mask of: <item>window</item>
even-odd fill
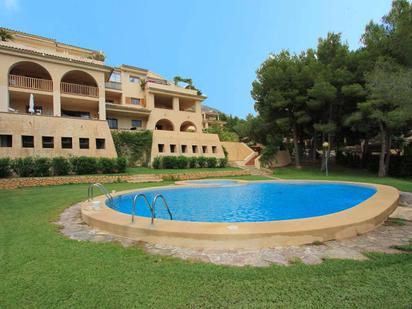
[[[67,117],[76,117],[80,118],[89,119],[91,118],[90,113],[91,112],[75,111],[62,110],[62,116]]]
[[[129,82],[134,83],[139,83],[140,79],[138,76],[136,76],[130,75],[129,78]]]
[[[107,121],[110,129],[118,129],[118,120],[114,118],[107,118]]]
[[[54,148],[54,138],[51,136],[42,136],[42,147],[45,148]]]
[[[164,151],[164,144],[158,144],[158,149],[159,153],[163,153]]]
[[[192,153],[197,153],[198,152],[197,145],[192,145]]]
[[[110,77],[109,81],[114,82],[120,83],[121,81],[121,73],[119,72],[113,72]]]
[[[96,138],[96,149],[105,149],[105,139],[103,138]]]
[[[207,153],[207,146],[202,146],[202,153]]]
[[[142,127],[142,120],[131,120],[131,123],[132,127],[138,127],[138,128]]]
[[[181,145],[181,152],[183,153],[187,153],[187,145]]]
[[[70,137],[62,137],[61,140],[61,145],[62,149],[72,149],[72,138]]]
[[[12,135],[0,135],[0,147],[12,147]]]
[[[217,147],[216,146],[212,146],[212,153],[216,153],[217,151]]]
[[[27,148],[34,148],[34,138],[33,136],[29,136],[23,135],[22,138],[22,147]]]
[[[170,151],[171,153],[175,153],[176,151],[176,145],[174,144],[170,144]]]
[[[138,98],[131,98],[131,101],[130,101],[132,105],[140,105],[140,99]]]
[[[80,149],[89,149],[89,138],[79,138],[79,145]]]

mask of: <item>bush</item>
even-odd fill
[[[11,168],[11,164],[12,162],[10,158],[0,158],[0,178],[5,178],[10,176],[12,172]]]
[[[189,168],[197,168],[198,166],[198,162],[197,157],[190,157],[189,159],[188,157],[188,162]]]
[[[89,157],[82,156],[78,157],[72,157],[70,160],[73,168],[73,172],[76,174],[80,175],[89,174],[93,174],[97,173],[98,168],[97,159],[93,157]]]
[[[188,168],[188,158],[184,156],[181,156],[177,157],[177,168],[181,169],[185,169]]]
[[[53,174],[59,176],[64,175],[68,175],[70,172],[71,168],[70,163],[68,159],[64,157],[54,157],[51,162],[51,163]]]
[[[152,166],[155,169],[160,169],[162,164],[162,162],[161,157],[157,157],[153,159]]]
[[[117,163],[115,159],[107,158],[101,157],[103,158],[99,158],[97,163],[98,167],[98,170],[102,173],[116,173],[117,171]]]
[[[207,167],[210,168],[215,168],[217,165],[217,159],[214,157],[209,157],[205,160],[207,160]]]
[[[228,163],[228,159],[225,157],[226,158],[222,158],[218,159],[218,167],[223,168],[225,168],[226,167]]]
[[[124,157],[118,157],[116,160],[117,172],[122,173],[126,172],[127,164],[127,159]]]
[[[207,167],[207,158],[203,156],[199,156],[201,157],[197,157],[197,165],[201,168],[203,168]]]
[[[177,169],[178,167],[178,158],[173,156],[166,156],[162,157],[162,168],[167,169]]]
[[[37,157],[32,161],[34,162],[33,169],[33,176],[37,177],[41,177],[50,176],[51,172],[51,161],[49,158],[41,157]]]
[[[150,156],[152,143],[152,131],[145,131],[141,132],[137,131],[113,131],[112,134],[113,139],[117,153],[121,157],[125,157],[127,161],[130,166],[147,166],[150,160]]]
[[[27,157],[23,158],[18,158],[13,161],[12,166],[13,169],[18,176],[23,177],[28,177],[33,176],[33,173],[34,161],[32,157]]]

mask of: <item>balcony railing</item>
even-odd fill
[[[44,79],[29,77],[18,75],[14,75],[10,74],[9,77],[9,86],[12,87],[16,87],[21,88],[38,90],[45,91],[53,91],[53,85],[52,80],[48,80]]]
[[[106,88],[117,90],[121,90],[122,88],[122,87],[121,83],[117,82],[109,81],[110,82],[106,82],[105,85]]]
[[[163,79],[153,78],[147,78],[147,82],[152,83],[166,85],[168,85],[168,81]]]
[[[71,83],[61,82],[61,92],[67,94],[78,95],[83,96],[94,97],[98,97],[98,89],[97,87],[84,85],[76,84]]]

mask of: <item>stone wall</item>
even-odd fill
[[[102,183],[125,182],[137,183],[140,182],[151,182],[160,181],[163,179],[168,179],[185,180],[202,178],[213,177],[238,176],[250,175],[250,172],[243,170],[223,170],[221,171],[206,171],[181,173],[149,174],[125,175],[102,175],[80,176],[43,177],[14,178],[0,179],[0,189],[13,189],[23,187],[45,186],[69,184],[88,183]]]

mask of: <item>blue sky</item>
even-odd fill
[[[316,46],[318,37],[324,37],[329,31],[342,32],[344,38],[352,49],[357,48],[366,23],[373,19],[377,21],[390,10],[391,0],[207,0],[202,0],[92,1],[81,0],[59,1],[0,0],[0,25],[10,28],[56,39],[62,42],[104,51],[109,65],[127,64],[149,69],[171,79],[176,75],[192,78],[196,86],[209,96],[205,103],[227,113],[243,117],[253,112],[253,101],[250,96],[251,84],[255,77],[255,71],[263,60],[272,52],[276,53],[283,49],[296,52]]]

